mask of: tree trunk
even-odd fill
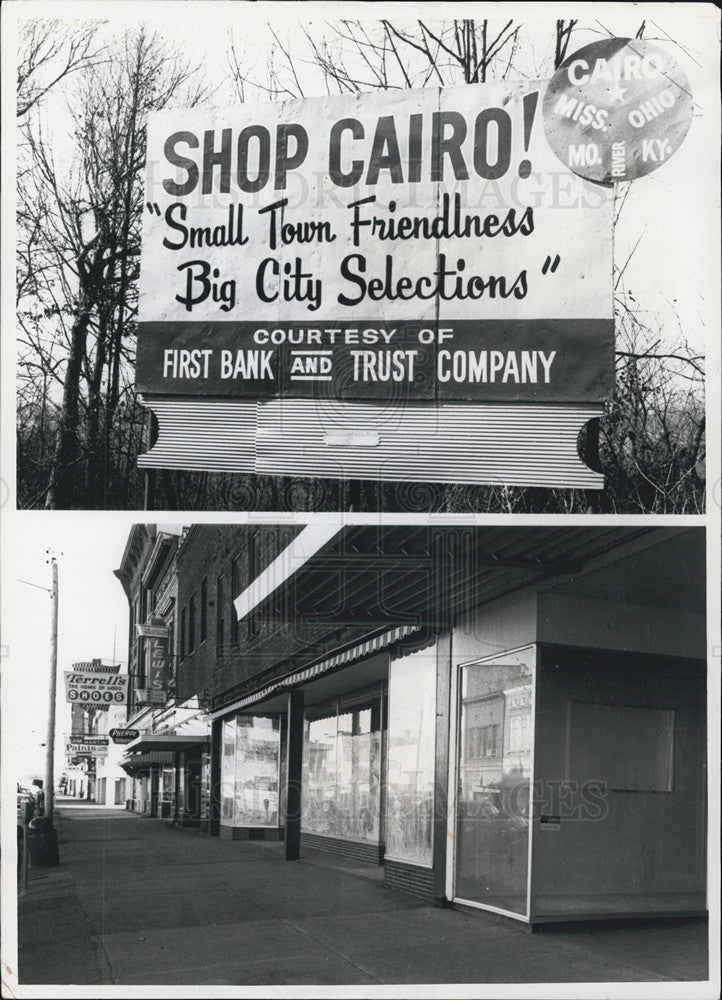
[[[47,509],[63,509],[76,507],[80,499],[78,487],[78,466],[80,459],[80,410],[79,405],[81,373],[86,351],[87,336],[91,315],[91,304],[86,298],[74,321],[71,333],[70,350],[64,383],[63,398],[52,468],[50,486],[47,494],[46,505]]]

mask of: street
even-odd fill
[[[382,886],[382,868],[304,849],[301,861],[285,863],[280,843],[220,840],[125,811],[61,799],[56,813],[61,865],[55,869],[31,869],[29,892],[19,900],[19,980],[21,984],[280,985],[686,981],[707,979],[707,926],[699,920],[547,930],[533,934],[482,914],[436,908]]]

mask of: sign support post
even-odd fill
[[[155,507],[155,499],[157,471],[153,468],[145,468],[144,477],[144,511],[153,510]],[[149,409],[148,414],[146,435],[148,449],[152,448],[156,441],[157,437],[157,421],[153,413]]]

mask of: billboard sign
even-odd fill
[[[196,435],[196,466],[204,467],[201,423],[211,412],[232,419],[229,403],[246,402],[258,407],[257,441],[264,437],[261,412],[285,411],[288,426],[301,403],[311,401],[335,433],[314,447],[344,447],[346,419],[357,454],[375,442],[359,439],[351,420],[361,406],[452,408],[470,404],[599,408],[613,389],[612,202],[610,190],[579,177],[555,158],[540,122],[543,81],[369,93],[279,104],[164,111],[149,117],[136,383],[161,420],[161,438],[172,420],[178,449],[189,454]],[[174,406],[171,417],[157,402]]]
[[[128,699],[128,675],[101,673],[86,670],[76,671],[64,671],[66,698],[69,703],[97,707],[126,704]]]

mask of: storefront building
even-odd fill
[[[704,913],[706,909],[706,688],[705,535],[698,528],[348,526],[324,525],[196,525],[184,531],[175,552],[177,661],[175,705],[198,706],[195,715],[150,727],[130,750],[151,812],[177,817],[188,785],[196,785],[200,829],[225,838],[279,840],[289,862],[313,847],[359,862],[382,864],[386,886],[441,904],[490,910],[532,925],[560,920]]]
[[[309,846],[384,865],[385,884],[441,903],[488,909],[532,924],[573,919],[703,913],[706,908],[706,706],[704,534],[697,529],[583,528],[409,528],[345,527],[328,538],[309,528],[237,595],[234,605],[247,640],[235,652],[237,684],[230,696],[216,689],[210,704],[214,730],[211,768],[219,771],[218,832],[224,837],[286,838],[286,857],[293,859]]]
[[[207,716],[197,697],[177,698],[177,557],[184,533],[181,527],[135,525],[131,531],[121,565],[116,574],[124,588],[129,604],[129,664],[130,686],[126,728],[137,731],[139,735],[124,748],[123,769],[128,776],[126,808],[148,816],[169,821],[181,827],[200,827],[203,810],[203,768],[208,772],[210,734]]]

